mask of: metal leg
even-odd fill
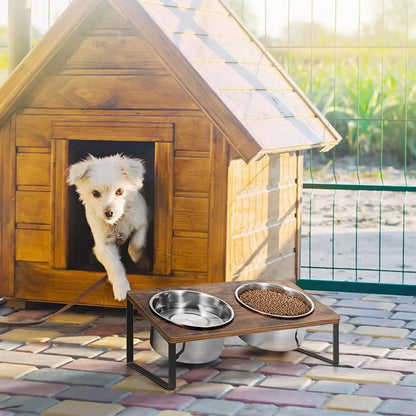
[[[133,349],[133,333],[134,311],[132,303],[127,299],[126,312],[126,357],[127,365],[137,371],[144,375],[165,389],[172,390],[176,388],[176,344],[168,343],[169,347],[168,368],[168,383],[160,377],[155,375],[134,362]]]
[[[333,324],[333,358],[331,359],[318,354],[311,351],[306,350],[302,348],[298,348],[295,350],[304,354],[323,361],[333,365],[334,366],[338,366],[339,364],[339,324],[337,323],[338,324]]]

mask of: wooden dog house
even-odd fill
[[[0,90],[0,175],[1,181],[0,296],[16,299],[55,302],[69,302],[102,276],[104,271],[83,266],[86,256],[85,234],[79,233],[85,219],[74,192],[65,183],[65,173],[69,165],[88,153],[100,155],[122,152],[145,158],[148,173],[144,190],[153,213],[153,225],[149,243],[152,261],[151,270],[129,273],[132,289],[256,278],[296,278],[299,267],[303,150],[317,146],[327,151],[341,139],[337,133],[267,52],[220,0],[74,0],[39,43],[13,72]],[[96,305],[117,305],[109,283],[86,298],[85,303]]]

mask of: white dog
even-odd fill
[[[148,210],[144,199],[138,190],[142,189],[145,170],[143,161],[117,154],[112,156],[97,158],[90,155],[84,160],[70,166],[67,181],[69,185],[75,185],[81,201],[85,206],[86,217],[94,238],[95,246],[93,250],[96,257],[106,270],[109,280],[113,287],[114,297],[117,301],[125,299],[126,293],[130,288],[125,269],[120,259],[119,247],[129,239],[128,254],[136,264],[142,256],[146,245],[146,236],[148,225]]]

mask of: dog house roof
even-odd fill
[[[224,4],[222,0],[74,0],[39,43],[13,72],[0,90],[0,126],[14,112],[22,98],[28,93],[56,55],[63,43],[81,24],[100,2],[106,1],[135,26],[182,86],[188,92],[241,156],[247,161],[260,158],[264,153],[289,151],[316,147],[326,151],[338,143],[341,137],[325,118],[259,42],[253,37],[239,20]]]

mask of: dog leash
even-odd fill
[[[18,326],[39,324],[44,322],[64,312],[73,306],[91,293],[104,283],[107,281],[108,277],[109,276],[105,275],[86,290],[79,295],[76,299],[69,303],[65,305],[57,311],[44,317],[37,319],[16,320],[16,319],[5,317],[5,319],[0,319],[0,326]]]

